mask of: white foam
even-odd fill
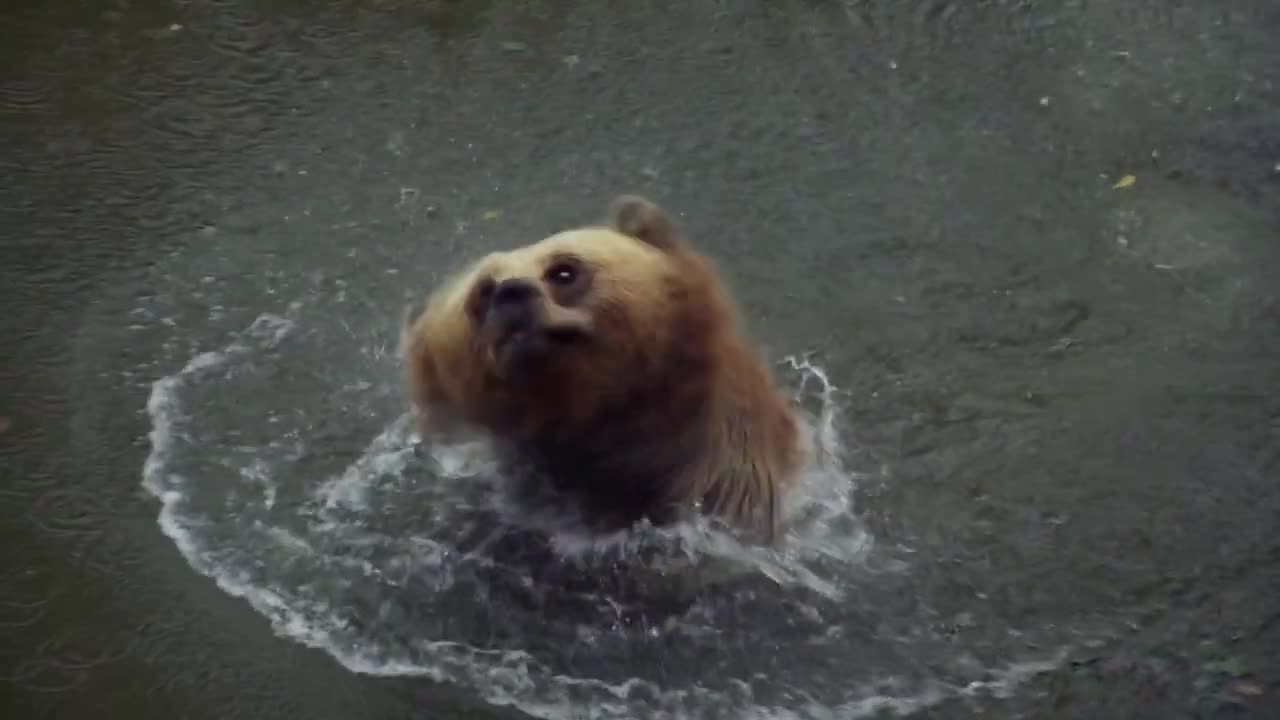
[[[409,442],[412,432],[411,418],[407,413],[395,421],[369,443],[362,456],[340,476],[322,484],[315,493],[315,497],[321,500],[327,508],[340,507],[357,510],[367,508],[367,494],[369,479],[384,475],[400,473],[404,470],[413,452]]]
[[[732,618],[693,626],[689,617],[675,621],[684,638],[708,637],[706,676],[675,679],[631,667],[636,676],[614,681],[569,673],[557,658],[515,646],[484,649],[465,641],[424,636],[418,627],[396,628],[391,613],[409,583],[425,604],[453,589],[477,562],[480,551],[458,545],[476,508],[468,493],[486,494],[483,478],[495,469],[483,443],[471,443],[431,448],[437,475],[427,482],[410,479],[414,434],[408,414],[393,416],[348,465],[306,490],[279,476],[281,458],[249,457],[236,469],[239,477],[263,488],[232,503],[216,479],[190,473],[187,466],[220,449],[197,441],[206,407],[188,407],[187,394],[206,384],[238,382],[232,370],[289,339],[299,321],[265,314],[221,350],[196,355],[175,374],[156,380],[146,406],[152,422],[150,454],[143,467],[143,486],[162,502],[158,522],[193,568],[270,620],[276,633],[330,654],[353,672],[386,676],[421,676],[466,687],[494,705],[510,705],[538,718],[762,718],[853,719],[888,711],[904,715],[953,697],[1006,694],[1033,674],[1053,669],[1061,658],[1019,664],[960,686],[917,678],[902,693],[886,694],[882,688],[905,682],[868,671],[854,687],[789,687],[789,702],[765,701],[748,677],[729,680],[713,668],[723,639],[745,631]],[[783,550],[744,547],[706,522],[592,538],[566,531],[555,537],[554,547],[568,558],[631,552],[638,543],[669,540],[689,554],[729,558],[746,564],[780,585],[810,591],[839,609],[850,583],[849,571],[874,550],[870,534],[850,520],[852,492],[859,477],[847,471],[837,428],[836,390],[822,370],[805,359],[788,358],[787,364],[800,375],[802,396],[816,383],[818,408],[807,428],[818,459],[806,474],[798,503],[808,522],[790,531]],[[408,528],[379,529],[378,524],[408,501],[423,509]],[[292,493],[310,498],[296,514],[280,519],[280,498]],[[616,634],[603,625],[587,634],[616,643]],[[359,379],[346,386],[370,391],[378,382]],[[352,600],[367,601],[373,610],[353,610]],[[278,447],[274,440],[262,442],[262,456]],[[796,647],[798,662],[804,662],[806,648]]]

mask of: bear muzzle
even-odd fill
[[[539,321],[538,305],[541,301],[541,289],[530,281],[518,279],[504,281],[495,287],[490,301],[489,320],[495,324],[501,335],[526,331],[535,327]]]
[[[486,329],[490,339],[491,360],[501,375],[512,376],[531,369],[554,348],[585,338],[589,320],[579,314],[555,306],[536,283],[522,279],[509,279],[501,282],[494,288],[485,319]]]

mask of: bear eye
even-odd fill
[[[546,280],[553,285],[566,286],[571,284],[578,278],[578,269],[569,263],[557,263],[548,269],[545,275]]]

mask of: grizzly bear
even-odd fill
[[[735,302],[709,261],[693,249],[666,211],[643,197],[624,194],[609,203],[606,224],[565,230],[527,246],[483,257],[433,292],[416,318],[406,310],[401,339],[411,403],[422,439],[463,427],[483,431],[497,448],[503,467],[568,500],[595,530],[622,530],[645,518],[659,527],[699,511],[765,543],[776,543],[782,522],[782,505],[806,457],[794,404],[775,387],[771,373],[741,329]]]

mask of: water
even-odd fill
[[[1280,111],[1276,12],[1266,4],[873,2],[693,3],[674,10],[564,3],[113,3],[88,10],[67,2],[1,11],[0,120],[0,301],[0,539],[7,561],[0,579],[0,705],[13,717],[775,717],[1274,717],[1280,697],[1277,618],[1280,434],[1276,393]],[[695,241],[718,260],[780,375],[807,403],[817,438],[834,453],[807,475],[810,522],[781,553],[745,550],[707,527],[643,532],[619,546],[556,533],[550,547],[503,525],[483,447],[412,451],[395,347],[400,308],[468,258],[590,219],[619,191],[645,192],[681,216]],[[680,567],[717,560],[749,571],[690,597]]]
[[[781,369],[811,413],[808,432],[818,453],[802,484],[796,525],[781,551],[744,547],[708,523],[593,537],[574,526],[529,526],[528,518],[503,512],[500,477],[486,448],[475,443],[426,447],[430,462],[419,462],[390,337],[363,337],[333,317],[377,323],[345,308],[345,294],[314,292],[286,305],[286,315],[262,314],[220,348],[199,353],[153,385],[148,402],[151,451],[143,467],[144,487],[161,501],[160,526],[194,568],[269,618],[275,632],[329,653],[351,671],[372,675],[421,676],[466,687],[494,704],[515,706],[539,718],[865,717],[884,707],[912,710],[975,693],[1007,694],[1029,676],[1056,667],[1068,650],[1063,633],[1006,626],[998,643],[979,638],[955,648],[957,630],[932,628],[927,596],[898,617],[883,611],[913,567],[912,554],[875,548],[850,500],[861,475],[848,466],[840,434],[838,390],[807,358],[786,358]],[[741,567],[731,585],[698,593],[696,567]],[[162,298],[139,309],[159,319],[174,311]],[[772,650],[768,663],[749,651],[762,639]]]

